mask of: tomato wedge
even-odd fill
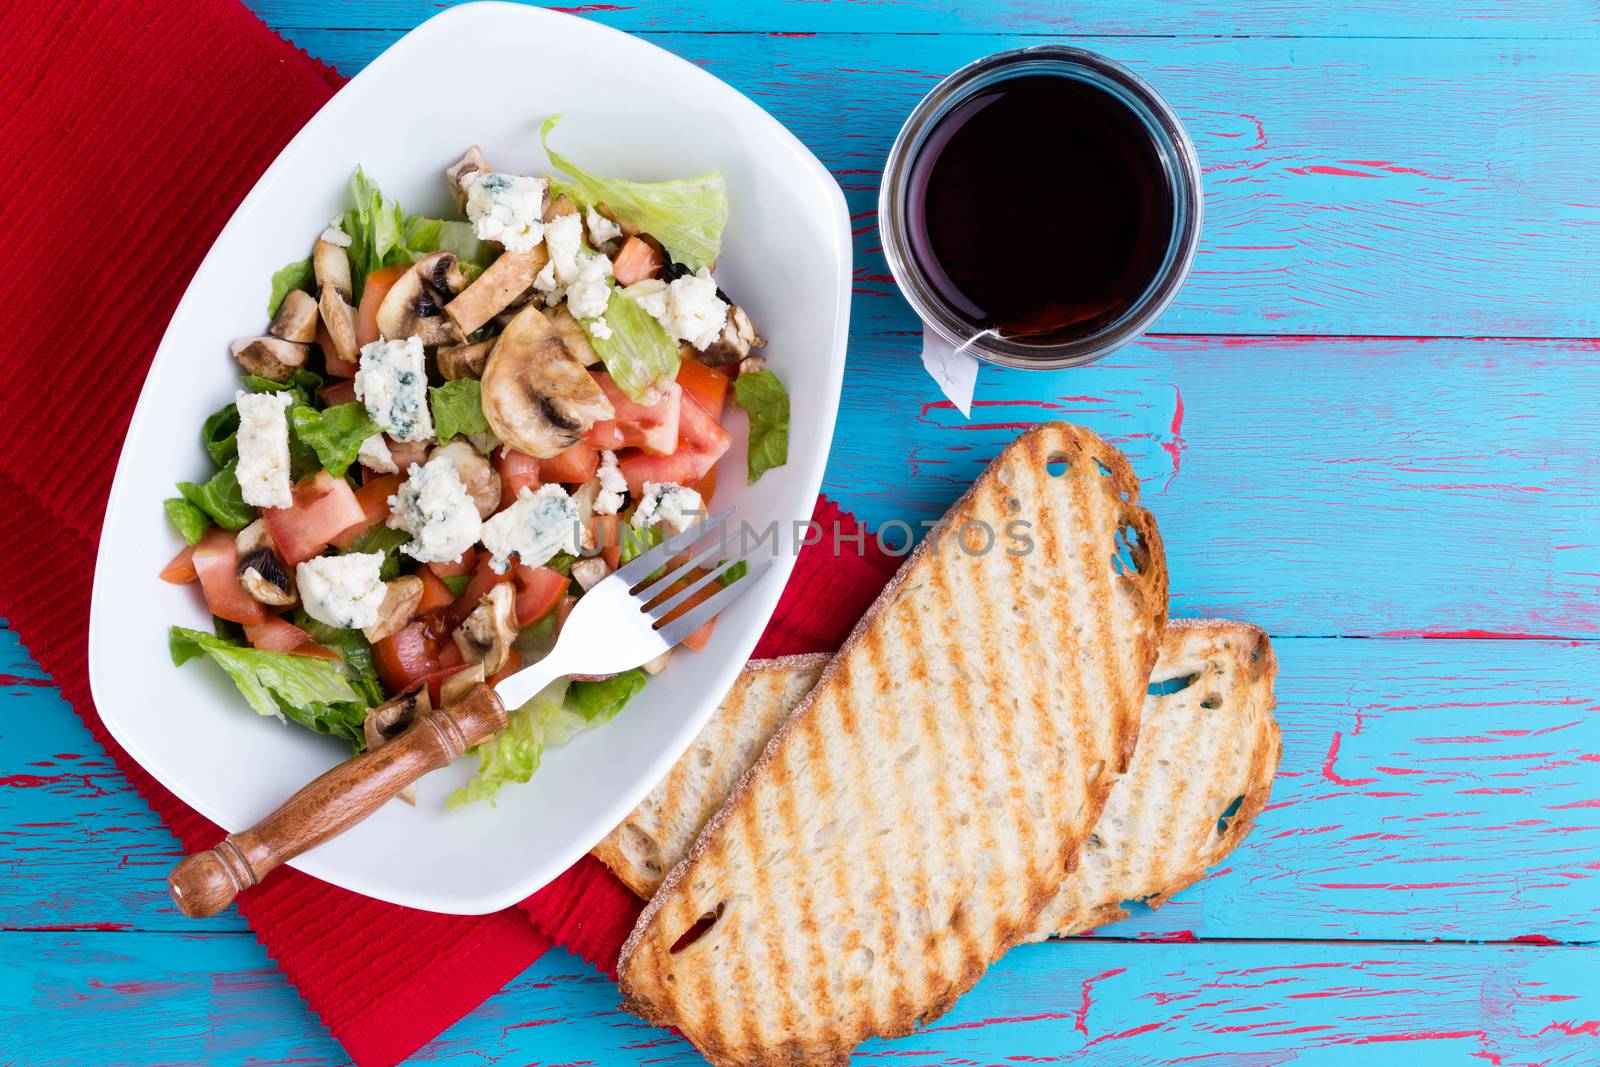
[[[268,616],[263,622],[244,625],[245,638],[252,647],[265,651],[284,652],[295,650],[310,642],[310,635],[304,630],[277,616]]]
[[[619,457],[619,466],[633,495],[640,495],[644,482],[671,483],[687,486],[692,485],[706,475],[731,445],[732,436],[690,396],[682,402],[678,449],[670,456],[654,456],[642,451],[630,451]]]
[[[366,518],[366,512],[347,482],[322,470],[298,483],[293,490],[293,502],[289,508],[263,508],[262,516],[274,545],[287,563],[294,565],[313,557],[343,532]]]
[[[384,297],[392,287],[411,268],[405,265],[395,265],[378,269],[368,274],[364,282],[362,296],[357,314],[355,340],[358,348],[381,339],[376,320],[378,309]]]
[[[230,531],[215,528],[208,530],[194,548],[192,559],[209,610],[215,616],[243,624],[264,623],[268,616],[264,608],[239,583],[236,572],[237,558],[235,535]]]
[[[358,369],[356,364],[345,360],[339,357],[329,332],[319,315],[317,323],[315,342],[323,356],[325,369],[329,376],[344,379],[352,378]]]
[[[570,484],[582,484],[594,477],[599,465],[599,453],[596,448],[586,442],[580,441],[553,458],[538,460],[538,472],[541,482],[556,482]]]
[[[196,580],[197,574],[193,563],[194,545],[185,545],[159,573],[161,580],[174,584],[186,584]]]
[[[596,448],[614,450],[626,447],[636,447],[660,455],[670,454],[677,448],[680,429],[680,409],[684,390],[676,381],[661,399],[651,406],[634,403],[612,380],[606,372],[595,372],[593,376],[613,406],[614,419],[595,423],[584,439]]]
[[[516,564],[513,569],[517,586],[515,602],[518,627],[525,627],[541,618],[559,603],[568,590],[570,582],[567,577],[548,567],[532,567]]]
[[[403,479],[396,474],[373,477],[354,492],[354,497],[364,514],[363,520],[353,524],[332,539],[332,544],[341,549],[348,549],[366,532],[374,526],[387,520],[390,514],[388,499],[397,493]]]
[[[610,570],[615,570],[619,564],[621,544],[619,534],[619,515],[593,515],[589,521],[589,530],[595,539],[595,544],[599,546],[601,556],[606,562]]]
[[[442,615],[448,629],[453,629],[477,607],[485,595],[496,586],[513,578],[510,569],[504,575],[495,573],[491,566],[491,556],[485,552],[481,557],[471,580],[462,593]]]
[[[706,412],[719,421],[724,413],[726,397],[730,383],[729,376],[719,369],[708,366],[690,358],[682,358],[680,362],[680,369],[676,380],[683,388],[686,394],[696,400]]]
[[[349,379],[344,379],[324,387],[320,392],[320,396],[325,406],[331,407],[349,403],[356,402],[357,398],[353,381]]]
[[[502,446],[496,451],[495,466],[501,478],[501,509],[515,503],[522,487],[537,489],[541,482],[541,461],[533,456]]]
[[[681,617],[693,608],[714,596],[723,588],[718,582],[712,581],[696,592],[685,602],[666,615],[662,622],[669,622]],[[708,620],[679,643],[695,651],[703,650],[710,638],[716,619]],[[673,584],[662,597],[663,600],[677,595],[707,573],[703,568],[695,568],[688,576]]]
[[[415,610],[417,615],[425,615],[449,606],[454,603],[455,597],[446,584],[427,566],[423,566],[415,572],[423,584],[422,596]]]
[[[663,259],[660,253],[647,242],[636,236],[629,236],[614,259],[613,270],[617,284],[625,287],[641,280],[655,277],[663,265]]]
[[[451,577],[473,573],[477,560],[477,550],[469,547],[456,561],[430,562],[425,565],[425,569],[429,569],[436,575],[440,577]]]
[[[715,492],[717,481],[717,470],[714,465],[704,476],[690,486],[701,497],[703,505],[708,506],[711,502]]]
[[[440,660],[441,640],[425,619],[411,622],[396,633],[372,644],[375,667],[387,691],[391,694],[399,694],[409,689],[428,675],[438,671],[443,665]]]

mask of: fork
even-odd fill
[[[396,737],[336,766],[308,784],[253,827],[227,836],[213,848],[181,859],[168,876],[169,892],[180,911],[193,919],[213,916],[278,866],[354,826],[427,773],[444,766],[469,749],[489,740],[508,725],[507,708],[519,707],[561,676],[610,674],[638,667],[671,649],[747,591],[774,564],[770,558],[675,618],[668,617],[740,562],[748,563],[748,553],[726,559],[665,599],[672,587],[726,548],[726,523],[736,509],[729,508],[666,538],[607,576],[582,596],[564,624],[549,654],[496,684],[477,683],[456,703],[420,714]],[[662,577],[651,578],[672,559],[715,531],[717,538]],[[418,699],[415,691],[390,702]]]

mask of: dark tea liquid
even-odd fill
[[[1146,292],[1162,264],[1173,237],[1173,193],[1157,147],[1137,115],[1108,91],[1069,77],[1035,74],[997,82],[951,111],[929,135],[911,166],[906,223],[912,252],[930,283],[977,330],[992,328],[1020,343],[1054,344],[1089,334],[1114,321]]]

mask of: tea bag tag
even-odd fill
[[[967,350],[977,337],[970,339],[959,346],[954,346],[925,325],[923,331],[922,362],[943,393],[965,417],[969,419],[980,361]]]

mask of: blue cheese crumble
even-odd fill
[[[617,457],[614,451],[604,449],[601,453],[601,461],[597,470],[598,488],[592,507],[593,512],[598,515],[614,515],[620,510],[627,488],[626,480],[620,469]]]
[[[398,473],[399,469],[384,437],[381,433],[371,435],[360,444],[357,458],[360,464],[375,473],[386,474]]]
[[[601,214],[592,205],[586,212],[585,221],[591,243],[598,248],[606,245],[622,235],[621,227],[612,220]]]
[[[435,433],[428,404],[424,349],[419,337],[413,336],[402,340],[381,340],[369,343],[361,349],[354,385],[357,398],[363,401],[370,417],[397,441],[419,441],[431,439]]]
[[[327,625],[340,628],[367,628],[378,622],[386,590],[380,574],[384,553],[374,552],[321,556],[299,563],[296,569],[297,586],[305,611],[314,619]]]
[[[560,552],[578,554],[581,534],[580,516],[577,504],[559,484],[547,483],[535,490],[523,486],[515,503],[484,522],[482,528],[482,544],[491,554],[491,567],[497,574],[508,570],[511,555],[515,555],[523,565],[533,567],[542,566]]]
[[[458,560],[465,551],[476,543],[484,527],[476,506],[450,456],[442,453],[434,455],[425,465],[411,464],[408,478],[388,501],[391,511],[388,526],[406,531],[414,538],[400,549],[420,562],[450,562]]]
[[[675,341],[687,341],[697,349],[704,350],[717,340],[723,329],[730,306],[717,295],[717,286],[708,269],[702,268],[698,273],[682,275],[669,284],[657,279],[644,279],[621,291],[657,320]]]
[[[642,529],[658,523],[665,523],[675,533],[681,533],[704,515],[704,501],[695,490],[673,483],[656,483],[647,481],[643,484],[641,497],[631,519],[632,525]]]
[[[261,508],[286,508],[292,504],[288,426],[286,412],[293,400],[288,392],[270,392],[252,393],[240,390],[234,396],[240,420],[237,438],[238,460],[236,475],[245,503]]]
[[[564,299],[574,317],[590,322],[591,332],[603,338],[611,336],[610,326],[603,319],[609,300],[613,270],[611,261],[605,255],[585,250],[582,246],[583,219],[575,213],[556,217],[544,228],[549,261],[534,279],[534,287],[546,295],[546,305],[553,305]]]
[[[545,227],[542,221],[543,205],[547,184],[546,179],[490,172],[479,174],[468,187],[465,209],[468,219],[473,223],[475,235],[481,240],[498,242],[509,252],[528,253],[544,239]]]

